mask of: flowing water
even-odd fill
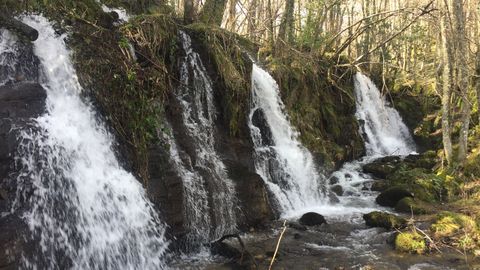
[[[21,81],[38,81],[38,59],[33,54],[32,48],[23,42],[19,42],[17,37],[9,31],[5,29],[0,29],[0,86]]]
[[[171,143],[171,155],[177,171],[182,178],[184,184],[185,202],[185,219],[187,224],[189,243],[196,245],[212,241],[219,238],[223,235],[236,232],[237,221],[236,217],[237,203],[234,184],[228,175],[224,164],[218,155],[215,146],[215,124],[217,112],[214,102],[212,81],[208,75],[199,55],[193,50],[190,36],[181,30],[180,37],[185,55],[181,61],[180,72],[180,85],[175,91],[175,95],[180,105],[184,130],[189,142],[194,148],[193,153],[179,155],[181,150],[172,138]]]
[[[47,113],[35,119],[36,127],[23,132],[16,162],[21,169],[17,181],[19,186],[15,208],[17,211],[24,210],[23,217],[29,227],[33,239],[28,239],[34,247],[33,254],[24,254],[23,267],[29,269],[165,269],[164,257],[168,244],[164,238],[164,226],[159,219],[140,182],[131,174],[122,168],[112,149],[114,141],[112,137],[105,129],[103,123],[97,120],[92,104],[81,99],[82,88],[79,83],[64,41],[65,36],[58,36],[48,21],[40,16],[23,17],[23,22],[38,30],[40,36],[34,43],[34,52],[40,61],[40,82],[47,92]]]
[[[285,109],[280,97],[279,88],[274,79],[265,71],[253,63],[252,78],[252,109],[250,115],[249,126],[255,149],[255,166],[257,172],[264,180],[274,197],[282,215],[287,215],[309,206],[318,204],[326,201],[324,197],[324,177],[320,174],[311,154],[298,140],[298,134],[291,125],[285,113]]]
[[[415,151],[415,145],[408,129],[402,120],[399,114],[395,109],[391,107],[375,85],[368,77],[361,73],[356,73],[354,80],[356,103],[357,109],[356,116],[363,124],[362,133],[364,134],[365,144],[367,152],[367,156],[371,156],[408,155]]]

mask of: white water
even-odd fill
[[[24,269],[165,269],[164,254],[168,245],[164,238],[164,226],[160,221],[140,182],[121,167],[113,151],[113,139],[97,119],[93,108],[89,103],[82,101],[80,95],[82,91],[70,59],[70,54],[66,47],[63,36],[57,36],[51,25],[45,18],[37,16],[23,18],[24,22],[39,31],[39,38],[34,44],[34,51],[41,63],[41,82],[47,93],[47,113],[35,119],[37,127],[24,133],[17,161],[21,169],[18,179],[19,186],[17,202],[25,210],[24,217],[31,231],[33,244],[38,245],[33,254],[24,254]]]
[[[388,103],[381,95],[380,91],[368,77],[358,72],[354,78],[354,83],[357,109],[356,116],[362,126],[361,128],[364,132],[365,147],[367,151],[367,155],[359,160],[347,163],[339,170],[333,173],[332,176],[338,178],[338,183],[332,184],[330,186],[340,185],[343,190],[343,195],[338,197],[340,201],[339,205],[349,208],[346,213],[356,214],[369,212],[375,209],[383,209],[374,202],[378,192],[370,191],[371,184],[375,181],[371,176],[362,172],[362,166],[380,157],[392,155],[407,155],[415,152],[415,145],[407,127],[403,122],[398,112],[393,108],[389,107]]]
[[[361,73],[356,73],[354,80],[357,112],[356,117],[363,122],[363,132],[365,136],[365,143],[368,156],[407,155],[415,151],[415,145],[408,129],[402,120],[399,114],[394,108],[390,107],[388,103],[374,84],[368,77]]]
[[[0,86],[13,83],[20,81],[36,81],[38,76],[36,69],[37,67],[37,59],[32,55],[31,50],[28,46],[18,41],[18,38],[11,32],[5,29],[0,29]],[[16,61],[16,59],[22,59],[22,61]]]
[[[322,190],[325,186],[324,178],[318,171],[311,154],[298,140],[298,134],[292,127],[286,116],[284,106],[281,100],[278,86],[274,79],[265,71],[253,63],[252,78],[252,108],[249,119],[249,125],[255,148],[255,165],[257,173],[262,177],[275,197],[282,215],[286,216],[313,205],[322,205],[325,201]],[[267,127],[256,127],[254,118],[256,113],[263,114]]]
[[[7,83],[15,80],[15,70],[14,59],[18,56],[16,51],[17,39],[10,31],[0,29],[0,86],[7,84]]]
[[[185,156],[184,161],[179,158],[177,145],[172,142],[171,154],[176,164],[177,169],[184,182],[185,195],[186,218],[190,232],[189,238],[196,239],[200,242],[207,240],[211,241],[227,234],[235,232],[237,224],[236,213],[238,206],[233,182],[228,176],[225,166],[218,155],[215,146],[215,122],[217,113],[214,102],[212,83],[198,54],[193,51],[190,37],[184,32],[180,32],[183,49],[185,53],[180,70],[180,80],[181,84],[176,90],[175,96],[181,105],[183,125],[192,144],[195,152],[192,157]]]

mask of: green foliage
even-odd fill
[[[462,214],[451,212],[443,212],[438,214],[435,223],[431,225],[431,230],[435,238],[447,242],[451,245],[467,251],[474,252],[480,248],[480,236],[478,226],[476,222],[472,217]]]
[[[403,186],[415,195],[415,198],[428,202],[442,201],[446,201],[454,196],[458,192],[459,186],[455,179],[445,174],[436,174],[429,172],[429,170],[422,168],[415,168],[404,164],[395,172],[387,177],[387,180],[393,185],[398,185]]]
[[[422,254],[426,251],[426,244],[424,239],[422,235],[420,235],[417,231],[413,230],[414,231],[402,232],[401,232],[396,236],[395,241],[395,246],[396,250],[407,253]]]

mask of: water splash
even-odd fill
[[[277,83],[268,73],[253,63],[252,76],[252,108],[249,119],[249,125],[255,148],[255,165],[257,173],[263,178],[276,200],[282,214],[286,216],[288,212],[294,212],[309,206],[321,204],[325,202],[323,190],[325,186],[323,177],[318,171],[311,153],[298,141],[298,133],[293,129],[284,112],[284,106],[281,100]]]
[[[114,140],[96,118],[92,105],[81,100],[80,94],[82,90],[70,59],[70,54],[65,45],[64,36],[57,36],[50,23],[45,18],[38,16],[23,17],[23,22],[38,30],[39,37],[34,44],[34,51],[41,63],[41,83],[47,92],[47,113],[35,119],[36,128],[24,131],[16,162],[20,168],[18,179],[19,188],[17,196],[17,209],[25,209],[24,218],[30,229],[35,246],[33,254],[25,254],[23,267],[29,269],[165,269],[164,255],[168,245],[164,238],[165,227],[160,221],[142,186],[133,175],[124,170],[120,165],[112,149]]]
[[[398,112],[393,108],[389,106],[387,102],[373,82],[366,76],[360,72],[355,75],[354,81],[356,100],[356,108],[357,106],[356,116],[363,124],[363,131],[367,153],[367,155],[372,156],[377,155],[381,156],[394,155],[407,155],[415,151],[415,145],[408,129],[402,120]]]

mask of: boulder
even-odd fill
[[[414,195],[411,192],[402,187],[398,186],[394,186],[394,187],[389,188],[382,192],[376,199],[376,201],[379,205],[384,206],[393,207],[402,199],[406,197],[412,197],[413,199]]]
[[[374,161],[363,166],[363,171],[364,173],[368,173],[377,178],[384,179],[390,174],[396,171],[398,163],[401,161],[401,158],[397,156],[389,156],[387,157],[381,158]]]
[[[7,15],[4,13],[0,13],[0,27],[3,27],[10,30],[11,31],[19,34],[26,37],[27,38],[31,41],[35,41],[38,37],[39,34],[37,30],[12,17]]]
[[[343,187],[340,185],[333,185],[335,186],[331,187],[331,191],[334,193],[338,196],[342,196],[343,194]]]
[[[331,176],[329,179],[329,183],[330,185],[334,185],[339,183],[339,178],[336,176]]]
[[[365,220],[367,226],[372,227],[379,227],[384,228],[388,230],[402,228],[406,226],[407,222],[405,219],[392,214],[387,213],[385,212],[375,211],[370,213],[366,214],[363,215],[363,219]]]
[[[379,192],[386,191],[384,190],[388,189],[388,183],[382,180],[378,180],[380,181],[376,181],[372,182],[370,189],[370,190]]]
[[[370,163],[363,166],[363,172],[370,174],[375,177],[378,178],[382,179],[386,179],[387,176],[392,173],[396,170],[396,167],[390,164],[384,164],[373,162],[375,163]]]
[[[431,211],[428,210],[428,208],[424,207],[420,201],[417,201],[410,197],[406,197],[397,202],[395,206],[395,210],[398,212],[403,213],[412,213],[416,215],[421,215],[430,213]]]
[[[309,213],[306,213],[299,219],[299,223],[306,226],[313,226],[325,224],[327,223],[324,217],[320,214],[313,212],[307,212]]]

